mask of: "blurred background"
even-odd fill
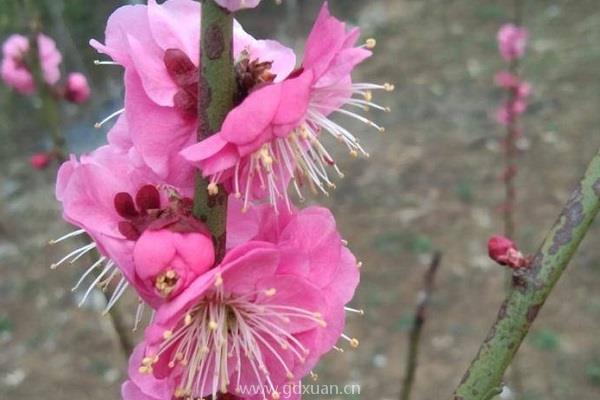
[[[373,118],[388,128],[383,135],[359,125],[351,126],[373,157],[368,160],[352,159],[341,152],[336,157],[347,176],[330,198],[312,199],[333,208],[345,239],[364,264],[361,287],[353,305],[366,310],[365,316],[350,316],[346,330],[361,341],[359,349],[328,355],[316,371],[322,384],[361,384],[362,394],[345,398],[398,399],[417,292],[434,249],[443,251],[443,259],[422,340],[420,363],[413,400],[447,399],[485,336],[503,298],[504,271],[486,257],[486,238],[502,231],[502,130],[491,117],[505,95],[493,85],[493,75],[504,67],[494,39],[499,26],[513,18],[512,0],[329,0],[334,14],[363,28],[364,36],[378,38],[374,57],[358,69],[357,80],[395,83],[396,92],[377,95],[376,102],[392,107],[392,113],[374,113]],[[99,315],[105,298],[97,292],[82,310],[75,306],[81,295],[70,291],[84,265],[51,271],[48,266],[67,253],[70,244],[49,246],[47,241],[68,232],[53,196],[54,168],[36,172],[29,164],[29,155],[48,148],[46,129],[36,110],[37,103],[0,86],[0,379],[0,398],[26,400],[117,399],[126,364],[108,319]],[[531,42],[522,64],[522,76],[533,84],[534,93],[530,108],[523,118],[524,139],[520,140],[517,217],[519,245],[526,252],[533,252],[600,144],[600,6],[597,0],[524,0],[523,24],[530,30]],[[566,274],[546,304],[518,356],[523,400],[600,399],[600,223],[596,223]],[[121,68],[92,64],[98,56],[87,44],[90,38],[101,39],[109,13],[126,1],[34,0],[43,18],[44,31],[56,40],[69,68],[84,72],[92,83],[93,99],[84,106],[62,106],[62,122],[72,153],[86,152],[101,144],[110,125],[96,130],[93,124],[122,106]],[[267,0],[258,10],[239,13],[246,30],[260,38],[273,37],[299,50],[322,2],[318,0],[285,0],[280,7]],[[27,19],[20,0],[0,0],[0,41],[13,32],[26,33]],[[136,302],[130,298],[122,308],[132,325]]]

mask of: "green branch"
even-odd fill
[[[453,396],[453,400],[489,400],[501,389],[503,376],[543,305],[585,236],[590,226],[600,209],[600,152],[598,152],[589,165],[583,179],[572,194],[557,221],[546,237],[541,247],[533,259],[528,275],[521,277],[514,277],[509,295],[500,308],[497,319]]]
[[[235,80],[233,54],[233,16],[225,10],[221,8],[212,0],[203,0],[202,5],[201,30],[201,56],[199,72],[198,115],[198,139],[202,140],[219,131],[222,124],[227,114],[233,107],[236,87]],[[206,223],[212,234],[215,242],[216,258],[218,262],[224,256],[226,235],[227,195],[223,187],[218,187],[218,193],[208,191],[209,182],[199,174],[197,177],[194,210],[194,214]]]

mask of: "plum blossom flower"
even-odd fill
[[[6,84],[23,94],[29,95],[35,93],[35,81],[27,59],[30,48],[30,43],[28,38],[22,35],[17,34],[13,34],[3,43],[3,58],[1,68],[1,75]],[[62,56],[56,47],[55,41],[43,34],[38,34],[37,41],[38,54],[44,80],[47,84],[52,85],[56,84],[60,78],[60,71],[59,67],[62,60]]]
[[[148,5],[125,6],[116,10],[108,20],[104,45],[94,40],[90,42],[93,47],[112,58],[112,62],[125,67],[125,109],[113,115],[124,112],[131,128],[131,139],[140,156],[159,176],[164,177],[171,171],[180,168],[178,151],[195,142],[197,127],[197,102],[200,29],[199,25],[201,8],[199,2],[191,0],[168,0],[160,5],[154,0],[149,0]],[[234,27],[234,56],[238,61],[250,60],[268,70],[270,79],[277,81],[286,77],[294,69],[295,59],[293,51],[272,40],[256,40],[245,32],[236,21]]]
[[[57,199],[62,203],[64,220],[80,228],[55,242],[85,233],[90,236],[93,242],[75,250],[52,266],[56,267],[67,261],[74,262],[96,248],[102,256],[84,274],[76,286],[77,288],[93,270],[101,269],[97,278],[84,297],[84,301],[94,285],[109,282],[120,273],[123,277],[119,282],[108,305],[107,310],[115,303],[129,285],[133,285],[142,299],[154,307],[163,302],[175,290],[180,290],[196,276],[204,271],[213,262],[212,243],[198,236],[206,236],[205,228],[191,216],[191,198],[193,191],[193,170],[179,171],[165,179],[159,177],[138,158],[133,147],[128,151],[115,145],[107,145],[77,159],[73,157],[62,165],[58,173],[56,192]],[[128,143],[128,127],[124,118],[120,118],[109,135],[109,140],[124,146]],[[154,249],[149,249],[142,239],[139,249],[137,245],[145,235],[165,235],[171,240],[158,243]],[[191,250],[180,242],[187,240],[200,247],[198,253],[190,255]],[[153,267],[142,251],[152,251],[157,261]],[[168,267],[165,263],[169,261],[174,263]],[[141,263],[136,267],[135,258]],[[163,232],[170,229],[173,234]]]
[[[251,8],[257,7],[261,0],[214,0],[220,6],[227,9],[232,12],[238,11],[242,9]]]
[[[244,208],[248,208],[249,201],[267,198],[274,206],[282,197],[289,206],[287,195],[288,182],[291,178],[300,196],[300,185],[305,184],[315,191],[325,192],[334,185],[328,176],[327,167],[333,167],[338,174],[342,175],[330,154],[320,142],[321,133],[327,132],[346,146],[353,156],[368,155],[353,134],[329,118],[331,114],[336,113],[356,119],[381,131],[385,129],[343,106],[389,110],[372,102],[372,89],[392,90],[394,85],[386,84],[352,83],[351,73],[355,66],[372,55],[368,49],[374,47],[375,41],[371,38],[363,46],[355,46],[361,32],[356,28],[348,30],[345,24],[331,16],[326,2],[323,7],[308,39],[302,65],[282,81],[262,85],[251,91],[248,97],[226,117],[220,132],[185,149],[182,154],[186,159],[201,169],[202,173],[211,179],[208,191],[213,193],[219,183],[225,183],[236,196],[244,199]]]
[[[64,96],[68,101],[79,104],[86,102],[89,99],[91,92],[87,79],[83,74],[75,72],[68,75]]]
[[[272,399],[281,399],[287,385],[292,385],[308,373],[322,355],[332,349],[340,336],[356,348],[358,341],[344,334],[345,305],[352,297],[359,279],[356,259],[344,245],[335,227],[335,222],[330,212],[323,208],[313,207],[302,211],[276,214],[271,207],[263,206],[258,211],[237,215],[237,225],[247,222],[256,227],[249,235],[254,239],[230,248],[220,265],[199,277],[175,299],[160,306],[151,325],[145,330],[144,356],[138,364],[139,372],[154,376],[157,382],[168,382],[176,386],[171,395],[177,398],[196,398],[225,393],[251,398],[265,399],[269,393]],[[255,388],[256,394],[241,394],[242,388]],[[163,399],[171,399],[168,393]]]
[[[505,61],[512,61],[520,58],[524,55],[529,34],[527,29],[510,23],[502,25],[502,26],[498,32],[497,37],[499,49],[501,55]]]

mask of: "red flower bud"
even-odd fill
[[[36,169],[38,170],[42,170],[46,168],[50,164],[51,158],[52,158],[50,154],[46,152],[41,152],[35,154],[31,156],[30,161],[31,166]]]
[[[513,241],[503,236],[495,235],[490,238],[488,242],[488,253],[491,259],[501,265],[516,269],[525,268],[530,265],[530,259],[522,254],[518,249]]]

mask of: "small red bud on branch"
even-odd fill
[[[530,257],[526,256],[520,251],[512,240],[500,235],[493,235],[488,242],[488,253],[490,258],[502,266],[506,266],[512,269],[519,269],[528,268],[531,263]]]

